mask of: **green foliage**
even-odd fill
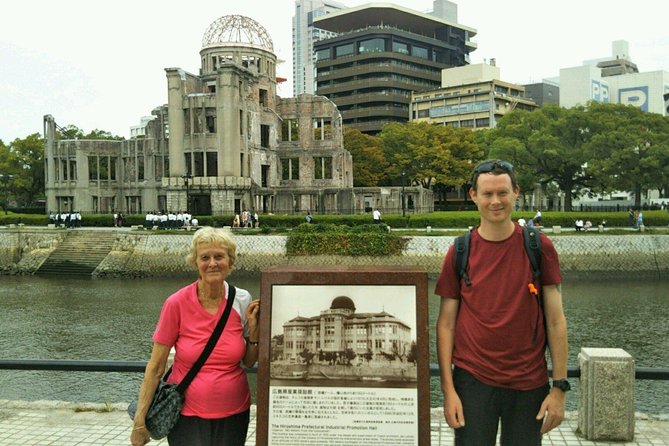
[[[35,133],[23,139],[16,139],[7,146],[0,142],[0,200],[3,204],[3,208],[21,206],[19,207],[36,205],[38,200],[44,198],[44,143],[39,134]]]
[[[400,185],[406,180],[408,185],[419,184],[426,188],[430,188],[435,184],[447,186],[461,186],[466,182],[471,171],[472,165],[483,158],[483,152],[476,142],[473,132],[469,129],[437,126],[423,122],[403,124],[392,123],[385,126],[379,136],[382,142],[385,157],[389,164],[387,172],[389,184]]]
[[[401,254],[406,244],[405,240],[390,232],[385,225],[360,225],[352,228],[346,225],[320,224],[310,224],[304,223],[295,228],[289,234],[286,246],[288,255],[335,255],[358,256],[378,256],[397,255]]]
[[[354,129],[346,129],[344,133],[344,148],[352,154],[354,187],[369,187],[378,186],[386,171],[388,164],[386,160],[382,149],[380,145],[381,141],[377,137],[364,134],[358,130]]]
[[[642,194],[650,189],[667,189],[669,184],[669,118],[658,114],[644,112],[632,106],[591,103],[586,107],[563,108],[553,105],[545,105],[532,112],[518,110],[504,116],[495,128],[481,137],[490,148],[489,158],[506,158],[514,164],[522,193],[528,193],[534,189],[534,184],[539,183],[546,187],[555,183],[565,195],[565,210],[571,211],[571,198],[583,193],[603,193],[619,190],[633,193],[639,208]]]

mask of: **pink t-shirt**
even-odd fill
[[[187,389],[185,395],[185,403],[181,413],[187,416],[196,416],[207,419],[222,418],[243,412],[250,407],[251,399],[246,373],[241,366],[241,361],[245,353],[246,347],[244,338],[245,314],[252,297],[246,290],[237,288],[232,310],[224,330],[215,347],[205,363]],[[223,298],[216,315],[210,314],[199,303],[197,295],[197,281],[173,293],[164,303],[156,329],[153,336],[154,341],[161,344],[175,347],[175,357],[172,371],[168,379],[169,383],[179,383],[185,376],[199,356],[211,335],[226,306],[227,300]],[[228,287],[226,282],[226,298]]]
[[[545,348],[546,337],[543,321],[543,313],[536,296],[530,293],[528,285],[532,280],[532,270],[524,246],[522,228],[516,224],[514,232],[508,239],[501,241],[486,241],[476,231],[472,231],[468,264],[471,286],[459,281],[454,266],[454,247],[450,246],[434,291],[443,298],[460,299],[455,332],[455,342],[452,360],[453,364],[466,370],[488,385],[523,390],[531,390],[545,385],[548,381]],[[542,249],[541,286],[560,284],[561,280],[557,253],[550,239],[541,233]]]

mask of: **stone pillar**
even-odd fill
[[[581,373],[579,387],[578,430],[587,440],[596,441],[600,440],[611,441],[633,441],[635,420],[634,413],[634,395],[635,367],[633,357],[623,350],[616,348],[582,348],[578,356]]]

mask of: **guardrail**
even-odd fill
[[[45,371],[74,371],[97,372],[124,372],[131,373],[144,372],[147,362],[145,361],[122,361],[100,360],[56,360],[52,359],[48,360],[36,359],[0,359],[0,370],[22,370]],[[635,379],[646,380],[669,380],[669,368],[641,367],[635,367]],[[581,373],[580,368],[575,366],[568,366],[568,377],[575,378],[579,378]],[[430,376],[439,376],[439,366],[435,363],[430,363]],[[251,373],[257,373],[257,367],[246,370]]]

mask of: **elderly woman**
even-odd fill
[[[236,244],[225,230],[205,227],[194,233],[187,261],[196,267],[199,274],[198,280],[175,292],[164,302],[153,338],[154,344],[139,393],[138,404],[130,439],[133,446],[142,446],[149,441],[150,435],[145,426],[145,417],[159,382],[165,371],[170,350],[174,346],[176,352],[172,371],[167,381],[173,383],[180,382],[197,359],[211,335],[226,306],[230,284],[225,281],[236,259]],[[237,288],[229,318],[215,348],[186,391],[184,405],[178,422],[168,436],[169,446],[243,446],[247,435],[251,398],[246,374],[241,364],[250,368],[258,359],[258,322],[259,300],[254,301],[246,290]]]

